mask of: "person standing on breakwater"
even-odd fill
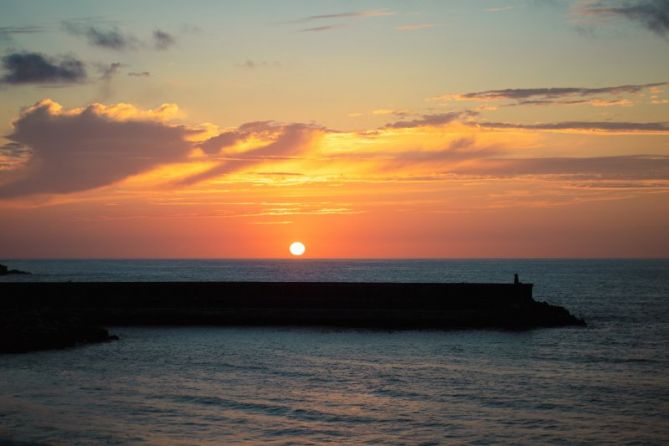
[[[519,277],[517,273],[514,273],[514,285],[516,285],[520,284]]]

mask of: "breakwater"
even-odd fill
[[[557,326],[584,325],[583,321],[573,316],[565,308],[535,301],[532,296],[532,284],[418,283],[266,282],[163,282],[47,283],[0,283],[0,308],[6,312],[42,311],[53,317],[75,317],[87,323],[106,326],[121,325],[273,325],[400,329],[439,329],[484,328],[520,329]]]

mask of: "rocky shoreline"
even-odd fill
[[[46,309],[36,309],[32,310],[20,309],[3,309],[0,315],[0,353],[22,353],[34,351],[69,348],[80,345],[118,340],[118,336],[110,335],[107,329],[87,322],[73,315],[69,316]]]

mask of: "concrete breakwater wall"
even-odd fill
[[[534,301],[531,284],[417,283],[231,282],[108,282],[48,283],[0,283],[0,309],[6,313],[39,311],[52,317],[75,317],[87,323],[109,326],[118,325],[261,325],[330,326],[362,328],[413,329],[447,329],[480,328],[524,329],[540,327],[584,325],[583,321],[573,316],[564,308]]]

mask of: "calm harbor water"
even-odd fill
[[[75,280],[264,280],[510,282],[517,271],[523,281],[535,283],[535,298],[562,305],[588,321],[588,328],[546,329],[523,332],[483,331],[420,331],[392,332],[275,328],[164,328],[114,327],[110,330],[121,337],[120,342],[59,351],[0,356],[0,444],[381,444],[668,444],[669,434],[669,260],[327,261],[323,260],[275,261],[12,261],[0,261],[11,267],[35,272],[33,276],[0,279],[52,281]]]

